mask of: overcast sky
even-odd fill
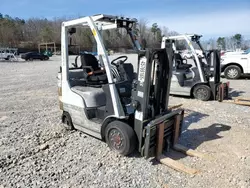
[[[0,0],[0,13],[22,18],[27,19],[33,17],[41,17],[51,19],[55,17],[65,17],[85,16],[102,13],[106,14],[123,15],[135,17],[139,19],[143,18],[147,19],[149,25],[156,22],[161,26],[165,26],[180,33],[196,33],[201,34],[206,38],[222,36],[230,36],[236,33],[240,33],[250,40],[250,0],[104,0],[97,0],[93,1],[87,0],[25,0],[12,0],[13,4],[10,4],[11,0]]]

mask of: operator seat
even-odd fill
[[[108,83],[107,76],[105,70],[102,70],[99,66],[99,65],[98,61],[94,55],[90,54],[82,54],[81,57],[81,62],[83,70],[85,74],[84,73],[84,78],[85,78],[87,83],[92,84],[104,84]]]
[[[179,53],[175,53],[174,55],[176,63],[176,67],[177,69],[186,70],[192,67],[192,65],[191,64],[187,64],[187,60],[182,58],[180,54]],[[183,63],[183,61],[186,61],[186,63]]]

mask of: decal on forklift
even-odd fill
[[[92,29],[92,32],[94,36],[96,36],[96,32],[95,29]]]
[[[146,57],[144,57],[140,59],[139,68],[138,81],[140,82],[140,86],[143,86],[145,78],[146,63],[147,59],[146,61]]]
[[[137,96],[143,98],[144,94],[143,92],[139,91],[137,92]]]
[[[135,119],[140,120],[138,121],[143,121],[143,113],[139,111],[136,110],[135,113]]]

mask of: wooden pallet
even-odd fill
[[[250,106],[250,99],[244,98],[238,98],[240,97],[234,99],[234,103],[237,104],[246,106]]]
[[[193,175],[197,174],[201,172],[200,170],[189,167],[180,162],[173,159],[172,158],[167,156],[163,154],[160,155],[155,158],[160,162],[160,163],[165,165],[177,171],[186,173],[192,175]],[[174,150],[182,153],[188,156],[201,158],[203,159],[212,160],[213,158],[207,155],[197,151],[191,149],[179,144],[175,144],[173,148]]]
[[[240,105],[249,106],[250,106],[250,99],[241,97],[237,97],[235,98],[234,98],[231,100],[224,101],[224,102],[236,104]]]

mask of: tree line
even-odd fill
[[[50,42],[54,42],[60,45],[61,35],[61,23],[69,18],[64,17],[51,20],[44,18],[31,18],[26,20],[16,17],[15,18],[8,15],[4,15],[0,13],[0,47],[9,47],[26,48],[36,50],[39,43]],[[141,43],[143,48],[154,47],[160,47],[161,38],[164,36],[170,36],[180,34],[178,32],[169,30],[166,26],[160,26],[156,23],[152,24],[152,26],[148,26],[148,21],[145,19],[140,19],[136,28],[136,31]],[[131,45],[131,43],[127,36],[126,31],[118,29],[103,31],[103,37],[105,45],[109,49],[122,48],[126,48]],[[227,49],[240,48],[246,48],[250,46],[244,39],[241,34],[237,34],[231,37],[220,37],[217,39],[212,39],[208,41],[203,41],[204,45],[208,45],[222,49]],[[79,45],[81,50],[92,50],[94,41],[92,35],[91,31],[87,29],[81,29],[76,32],[72,37],[71,42],[72,45]]]

